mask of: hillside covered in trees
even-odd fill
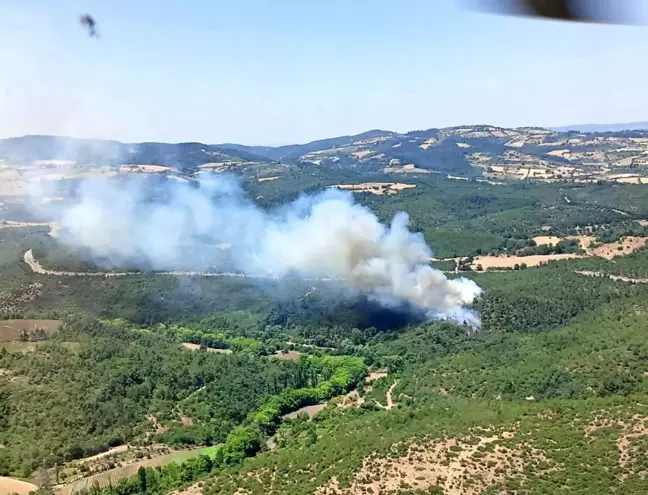
[[[342,293],[330,281],[155,273],[141,267],[106,267],[84,251],[51,234],[51,224],[32,216],[22,203],[4,196],[0,240],[0,475],[28,480],[42,487],[43,493],[166,494],[180,490],[210,494],[316,493],[320,494],[399,493],[648,493],[645,461],[648,357],[646,317],[648,297],[646,247],[605,257],[581,252],[569,243],[558,248],[576,256],[521,269],[471,270],[469,262],[457,267],[454,258],[531,256],[556,253],[557,245],[537,245],[539,235],[562,239],[587,235],[600,245],[646,236],[648,190],[641,184],[525,183],[495,184],[422,173],[394,178],[395,174],[291,163],[242,168],[237,174],[245,190],[264,211],[271,212],[303,194],[341,185],[403,181],[414,186],[389,195],[355,191],[355,199],[387,223],[399,210],[409,213],[412,229],[423,234],[446,277],[471,277],[484,291],[475,302],[480,328],[423,318],[402,308],[386,307],[367,295]],[[50,273],[36,273],[24,259],[28,249]],[[280,169],[277,179],[261,181],[269,173],[265,166]],[[46,318],[59,324],[42,329]]]

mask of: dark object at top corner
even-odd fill
[[[575,22],[588,22],[610,24],[635,24],[637,20],[628,15],[628,3],[623,0],[478,0],[484,5],[490,4],[495,6],[495,11],[501,13]]]
[[[80,17],[80,23],[85,26],[88,30],[91,37],[96,37],[98,36],[96,30],[96,23],[93,17],[88,14],[86,14]]]
[[[574,6],[574,2],[569,0],[516,0],[516,2],[530,13],[537,16],[564,20],[582,20],[585,18],[578,8]]]

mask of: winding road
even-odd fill
[[[141,275],[147,272],[80,272],[64,271],[45,269],[35,257],[31,248],[23,256],[24,261],[34,273],[45,275],[61,276],[92,277],[103,277],[105,278]],[[232,277],[262,279],[279,279],[274,276],[253,275],[230,272],[206,272],[184,271],[167,271],[165,272],[154,272],[160,275],[183,276],[220,277]]]
[[[386,402],[387,402],[386,406],[381,404],[377,399],[374,399],[375,404],[379,407],[384,410],[390,410],[398,404],[393,402],[393,398],[392,396],[394,388],[398,385],[398,380],[394,380],[394,382],[386,392]]]
[[[29,266],[33,273],[45,275],[61,276],[90,277],[102,277],[106,278],[139,275],[150,273],[151,272],[106,272],[102,271],[90,272],[80,272],[53,270],[44,268],[41,264],[35,257],[33,253],[33,249],[28,249],[23,256],[23,261]],[[208,272],[186,271],[167,271],[163,272],[153,272],[158,275],[185,276],[220,277],[231,277],[272,280],[279,280],[281,277],[269,275],[255,275],[232,272]],[[328,277],[326,278],[305,278],[304,281],[333,281],[338,279]],[[443,272],[445,273],[455,273],[454,272]]]

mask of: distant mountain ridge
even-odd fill
[[[299,156],[311,152],[329,148],[335,148],[347,145],[357,141],[383,136],[392,136],[398,134],[390,131],[378,130],[372,130],[356,135],[335,137],[318,140],[303,144],[294,144],[275,147],[263,146],[248,146],[237,144],[224,144],[216,145],[222,148],[231,149],[250,152],[274,160],[279,160]]]
[[[383,173],[422,174],[437,173],[464,178],[555,180],[593,181],[608,180],[642,183],[638,176],[648,176],[648,130],[627,130],[585,133],[577,131],[562,132],[538,127],[506,128],[488,125],[468,125],[443,128],[434,128],[403,133],[376,129],[355,135],[341,136],[306,143],[281,146],[248,146],[232,143],[213,145],[198,143],[124,143],[117,141],[81,139],[49,136],[28,136],[0,140],[0,163],[11,165],[47,165],[47,161],[68,161],[67,165],[160,165],[174,168],[185,174],[194,174],[200,169],[219,171],[232,171],[255,166],[251,173],[280,173],[278,164],[295,166],[306,165],[371,174]],[[624,128],[631,124],[616,124]]]
[[[581,124],[548,128],[554,131],[561,132],[575,131],[592,133],[595,132],[618,132],[632,130],[648,130],[648,121],[641,121],[639,122],[608,124]]]
[[[227,149],[217,146],[198,143],[179,143],[175,144],[150,142],[136,143],[124,143],[113,140],[83,139],[67,137],[40,135],[25,136],[0,140],[0,160],[13,164],[28,164],[36,161],[63,160],[86,164],[110,165],[131,164],[154,164],[183,169],[203,165],[207,163],[236,162],[248,163],[269,162],[267,158],[241,150]]]

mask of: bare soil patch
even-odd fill
[[[232,354],[232,349],[220,349],[207,347],[204,349],[208,352],[223,354],[227,355]],[[202,346],[198,344],[190,343],[186,342],[181,345],[186,349],[192,351],[196,351],[200,350]]]
[[[290,413],[283,416],[282,415],[282,419],[293,419],[297,418],[301,414],[307,414],[310,419],[316,414],[321,411],[326,407],[326,404],[314,404],[316,405],[305,406],[295,411]]]
[[[425,150],[426,150],[435,145],[438,141],[436,138],[430,138],[418,146],[422,149]]]
[[[153,173],[157,173],[166,171],[173,170],[171,167],[156,165],[125,165],[120,167],[120,172],[134,172]]]
[[[537,236],[532,238],[533,242],[534,240],[538,246],[543,245],[557,245],[562,239],[561,237],[555,236]]]
[[[385,370],[377,370],[375,371],[370,373],[365,379],[365,383],[371,383],[382,378],[384,378],[388,376],[388,372]]]
[[[380,182],[353,184],[342,184],[328,187],[332,187],[357,192],[369,192],[378,195],[385,195],[383,194],[391,195],[408,188],[416,188],[415,184]]]
[[[280,360],[296,361],[300,359],[301,353],[297,351],[288,351],[286,352],[278,351],[275,355],[276,358]]]
[[[636,237],[630,236],[613,243],[603,244],[601,246],[591,249],[588,246],[585,250],[593,255],[608,259],[612,259],[616,256],[631,254],[633,252],[646,246],[648,238],[642,237]]]
[[[357,408],[361,406],[365,403],[365,399],[361,396],[357,390],[353,390],[336,400],[336,406],[340,409]]]
[[[61,320],[53,320],[25,319],[21,320],[0,320],[0,341],[5,342],[21,341],[21,336],[23,331],[29,332],[36,329],[42,329],[47,333],[54,333],[61,325]]]
[[[630,254],[639,249],[645,247],[648,241],[647,237],[628,236],[616,242],[596,245],[596,237],[584,235],[580,236],[570,236],[563,238],[556,236],[538,236],[533,238],[538,245],[547,244],[556,244],[563,239],[572,240],[579,240],[581,248],[585,250],[585,255],[572,253],[524,256],[480,256],[475,258],[471,268],[475,270],[477,265],[481,265],[483,270],[502,268],[512,268],[523,263],[530,267],[538,266],[556,260],[580,258],[587,256],[595,256],[607,259],[612,259],[617,256],[622,256]]]
[[[260,182],[271,181],[276,180],[280,178],[279,176],[274,176],[272,177],[266,177],[257,179],[259,183]]]
[[[110,456],[128,451],[130,447],[126,444],[109,449],[108,451],[102,452],[98,454],[81,459],[76,462],[80,464],[90,463]]]
[[[0,477],[0,494],[6,495],[15,493],[19,495],[29,495],[30,492],[38,490],[38,488],[36,485],[24,481],[6,477]]]
[[[179,491],[172,492],[172,494],[170,495],[201,495],[202,493],[202,489],[201,484],[195,484],[183,490]]]

